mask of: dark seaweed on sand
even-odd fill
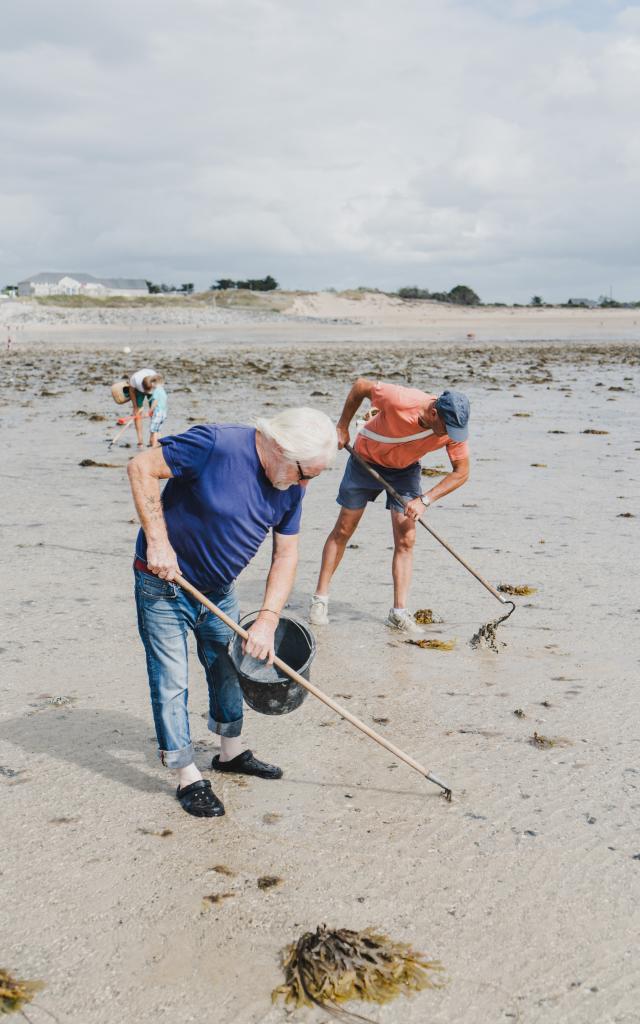
[[[470,646],[475,649],[485,646],[496,653],[499,653],[500,647],[506,647],[506,642],[497,639],[497,628],[507,617],[508,619],[510,612],[504,616],[482,625],[470,640]]]
[[[284,880],[278,876],[265,875],[257,878],[257,885],[260,890],[267,890],[279,886]]]
[[[543,735],[534,731],[534,732],[529,741],[533,746],[542,749],[549,749],[558,746],[567,746],[571,742],[561,737],[554,738]]]
[[[117,464],[95,461],[88,458],[83,460],[78,464],[82,467],[109,468],[119,468],[121,467]]]
[[[527,596],[536,593],[536,589],[528,585],[513,585],[504,583],[500,583],[497,588],[499,592],[508,594],[514,596]]]
[[[423,649],[446,651],[452,651],[455,647],[455,641],[443,641],[435,639],[422,639],[418,640],[408,639],[405,642],[412,645],[417,646]]]
[[[282,963],[286,982],[272,992],[273,1002],[282,997],[287,1007],[294,1008],[316,1004],[338,1019],[347,1022],[366,1021],[370,1019],[342,1008],[339,1004],[355,999],[383,1004],[402,994],[408,994],[428,988],[442,987],[443,981],[437,976],[443,969],[439,962],[430,960],[410,947],[370,928],[357,932],[347,929],[332,930],[323,925],[314,932],[306,932],[282,952]]]
[[[414,619],[418,624],[425,625],[433,624],[437,621],[434,617],[433,611],[430,609],[418,609],[414,614]]]

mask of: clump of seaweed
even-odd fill
[[[510,612],[505,615],[482,625],[470,640],[470,646],[474,649],[485,646],[496,653],[499,653],[500,647],[506,647],[506,642],[497,639],[497,629],[501,623],[507,619],[511,613]]]
[[[293,1008],[316,1005],[343,1021],[370,1021],[365,1017],[343,1009],[339,1004],[355,999],[383,1004],[402,994],[409,994],[428,988],[440,988],[444,983],[438,975],[443,969],[439,961],[430,960],[410,947],[370,928],[358,932],[348,929],[332,930],[321,924],[314,932],[307,932],[283,950],[281,956],[286,982],[273,991],[272,1001],[283,998],[287,1006]]]
[[[230,877],[235,877],[236,872],[234,871],[226,865],[222,864],[218,864],[209,869],[219,874],[224,875]]]
[[[409,639],[405,642],[419,647],[423,649],[446,651],[452,651],[455,647],[455,641],[443,641],[435,639],[425,639],[417,640]]]
[[[598,435],[607,435],[610,431],[589,428],[582,431],[583,434]]]
[[[445,467],[439,466],[434,467],[422,467],[421,471],[421,475],[428,477],[438,477],[446,475],[448,471]]]
[[[257,878],[257,887],[262,890],[267,890],[279,886],[284,880],[278,876],[268,875]]]
[[[95,461],[91,459],[87,458],[82,460],[79,464],[79,466],[84,467],[107,468],[120,468],[119,464],[114,464],[112,463]]]
[[[423,625],[429,625],[437,622],[441,622],[442,620],[436,618],[432,610],[427,608],[425,609],[418,609],[414,614],[414,618],[417,623]]]
[[[534,731],[533,735],[530,740],[531,744],[537,747],[546,749],[551,748],[557,745],[557,740],[538,733]]]
[[[15,978],[8,970],[0,967],[0,1016],[18,1011],[24,1015],[23,1006],[32,1002],[35,994],[44,987],[42,982]]]
[[[521,708],[516,708],[513,712],[514,715],[519,718],[525,718],[526,716],[524,710]]]
[[[513,585],[502,583],[497,588],[499,592],[517,596],[527,596],[536,593],[536,589],[527,585]]]

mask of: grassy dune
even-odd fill
[[[265,292],[232,289],[223,291],[209,291],[187,295],[151,294],[147,296],[134,297],[114,296],[102,298],[85,295],[59,295],[21,298],[16,301],[36,302],[40,305],[65,309],[76,308],[134,308],[163,307],[167,308],[213,306],[220,308],[252,308],[278,312],[286,309],[300,292],[283,292],[279,291]]]

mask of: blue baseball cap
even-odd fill
[[[437,412],[445,424],[449,438],[453,441],[457,442],[466,440],[468,436],[468,424],[470,413],[470,404],[466,395],[461,392],[453,390],[445,390],[437,399],[435,405]]]

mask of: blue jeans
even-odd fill
[[[164,765],[171,768],[182,768],[194,760],[188,717],[188,633],[192,630],[196,640],[198,657],[204,667],[209,691],[209,729],[219,735],[233,737],[240,735],[243,721],[243,698],[236,673],[227,654],[227,647],[232,631],[216,616],[178,586],[134,568],[138,628],[145,650],[152,706],[160,757]],[[206,595],[231,618],[238,622],[239,607],[233,585]]]

